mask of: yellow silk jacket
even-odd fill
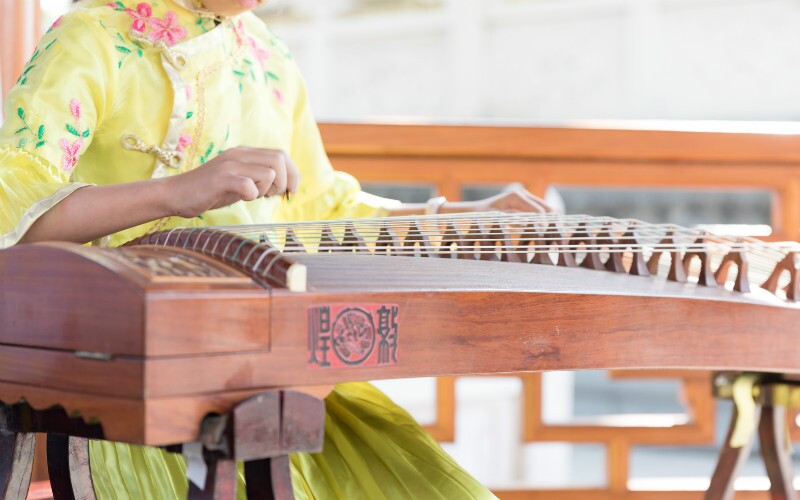
[[[179,174],[214,158],[227,149],[241,145],[284,150],[292,157],[303,175],[299,191],[289,203],[275,198],[236,203],[193,219],[173,218],[160,220],[111,235],[109,245],[117,245],[156,229],[183,226],[220,225],[374,216],[393,202],[362,193],[355,178],[332,169],[325,153],[298,68],[285,44],[252,13],[220,20],[197,14],[191,0],[164,0],[138,3],[89,0],[55,22],[44,36],[5,103],[5,121],[0,130],[0,249],[15,244],[41,215],[75,191],[87,185],[121,183]]]

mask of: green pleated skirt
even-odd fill
[[[324,450],[317,454],[295,454],[291,456],[293,486],[297,499],[373,500],[388,499],[490,499],[497,498],[461,468],[419,425],[412,417],[369,383],[339,384],[326,399],[326,413]],[[182,456],[157,449],[93,440],[90,444],[90,463],[93,481],[98,499],[185,499],[187,494],[186,464]],[[240,468],[238,498],[245,499],[244,479]]]

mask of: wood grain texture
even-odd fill
[[[268,348],[269,294],[241,273],[205,257],[185,250],[159,247],[115,250],[92,249],[66,244],[19,245],[0,254],[0,324],[0,344],[128,356],[187,355],[206,353],[233,352]]]
[[[321,123],[320,128],[328,154],[334,157],[345,155],[454,157],[524,159],[529,158],[591,161],[612,159],[631,161],[682,162],[689,160],[701,162],[752,163],[800,163],[800,142],[795,134],[778,135],[767,133],[733,133],[718,131],[645,130],[635,122],[605,122],[599,122],[595,127],[475,126],[361,124]]]
[[[0,436],[0,497],[4,500],[25,500],[31,480],[35,441],[35,434],[29,433],[12,433]]]

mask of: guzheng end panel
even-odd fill
[[[0,337],[0,344],[86,352],[100,357],[117,356],[173,356],[261,350],[269,349],[269,293],[236,270],[198,254],[181,249],[144,246],[124,249],[98,249],[69,244],[20,245],[0,253]]]

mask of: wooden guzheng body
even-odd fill
[[[190,496],[230,496],[234,459],[247,461],[248,493],[253,499],[290,496],[287,454],[296,451],[317,451],[322,443],[322,402],[290,389],[349,381],[424,376],[554,370],[676,368],[709,370],[762,373],[752,384],[756,412],[779,409],[788,403],[768,398],[772,387],[795,391],[792,375],[800,374],[798,246],[716,236],[675,226],[582,216],[489,213],[466,215],[203,229],[178,229],[152,234],[117,250],[58,243],[16,246],[0,254],[0,422],[11,433],[3,437],[0,470],[5,498],[24,498],[33,432],[48,432],[48,464],[56,497],[71,498],[91,490],[85,436],[187,451],[180,443],[200,442],[208,469],[204,491],[192,484]],[[726,446],[712,484],[710,498],[729,496],[736,467],[749,448]],[[793,496],[784,451],[775,449],[770,475],[774,489]],[[761,424],[761,440],[781,443],[780,411],[771,412],[772,434]]]

